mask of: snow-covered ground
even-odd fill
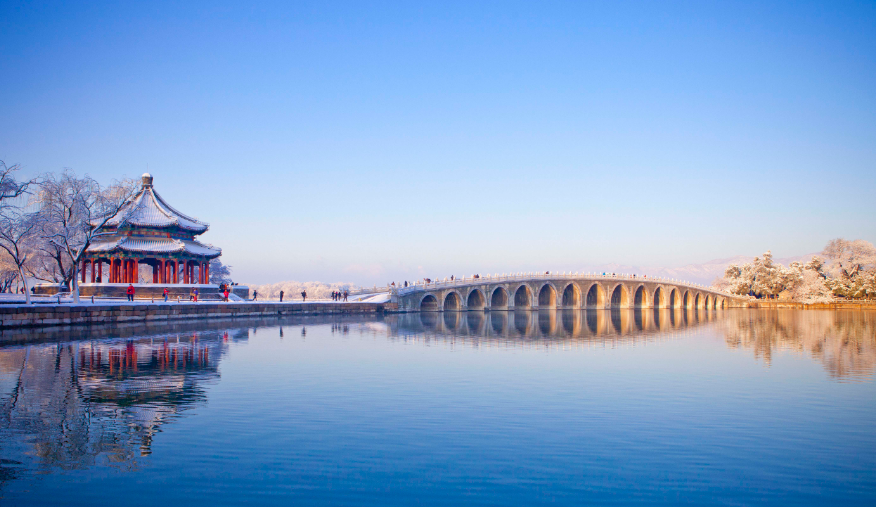
[[[390,301],[390,293],[387,292],[385,293],[366,294],[359,296],[353,296],[349,297],[349,302],[356,302],[379,303],[385,303]]]

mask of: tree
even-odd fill
[[[79,302],[78,268],[86,251],[107,221],[120,211],[123,206],[134,196],[138,189],[136,182],[132,180],[117,181],[104,188],[96,181],[87,175],[80,178],[70,169],[65,169],[60,175],[50,174],[46,175],[40,184],[37,199],[39,203],[43,238],[54,245],[64,253],[72,268],[72,292],[75,302]]]
[[[834,278],[853,278],[863,271],[872,271],[876,266],[876,247],[871,243],[864,240],[849,241],[841,238],[837,238],[829,242],[822,253],[828,260],[828,270]]]
[[[222,263],[218,257],[210,261],[209,269],[210,283],[218,284],[231,283],[231,272],[232,266],[227,266]]]
[[[39,241],[26,273],[31,277],[40,280],[57,284],[69,291],[73,276],[73,271],[72,266],[64,249],[50,241]]]
[[[18,280],[19,276],[17,267],[8,254],[4,251],[0,251],[0,292],[8,292],[12,287],[14,283]]]
[[[826,302],[832,300],[829,281],[823,271],[824,262],[817,256],[805,264],[794,262],[788,268],[773,262],[771,252],[767,251],[762,258],[757,257],[751,262],[740,266],[732,265],[727,268],[723,280],[715,281],[714,286],[725,288],[733,294],[752,295],[759,297],[775,297],[783,293],[788,294],[795,300],[809,303]]]
[[[876,248],[872,243],[862,240],[849,241],[841,238],[837,238],[829,242],[823,253],[828,261],[826,269],[831,276],[827,283],[835,295],[850,298],[860,298],[876,296],[876,280]]]
[[[32,180],[22,182],[16,179],[15,174],[20,168],[19,164],[8,166],[0,160],[0,248],[6,252],[14,265],[25,292],[25,301],[28,306],[31,302],[29,289],[24,271],[33,253],[39,227],[39,221],[36,215],[28,210],[24,197],[28,192],[28,188],[36,182]]]
[[[755,257],[753,261],[742,266],[732,265],[727,268],[724,277],[731,293],[743,295],[754,295],[758,297],[772,297],[777,295],[784,289],[787,277],[782,266],[773,263],[771,251],[764,252],[763,258]]]

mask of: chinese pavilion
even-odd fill
[[[209,261],[221,256],[221,249],[201,243],[194,238],[207,231],[210,226],[173,209],[154,189],[152,176],[147,173],[142,176],[142,187],[138,194],[126,203],[121,210],[106,222],[86,251],[81,269],[81,283],[102,284],[135,284],[139,282],[140,266],[145,264],[152,268],[152,284],[209,284]]]

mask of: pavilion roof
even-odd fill
[[[124,205],[121,210],[106,222],[105,226],[120,228],[126,226],[164,228],[176,227],[199,234],[207,231],[209,224],[199,221],[180,212],[168,204],[154,189],[151,175],[143,174],[143,185],[139,193]]]
[[[156,237],[139,237],[112,235],[97,238],[88,248],[87,253],[110,253],[116,251],[123,251],[133,253],[160,254],[186,253],[196,256],[212,258],[221,256],[221,249],[192,240]]]

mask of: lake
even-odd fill
[[[876,311],[740,310],[716,311],[580,311],[432,313],[385,316],[242,320],[177,324],[4,331],[0,348],[0,505],[409,505],[876,505]]]

